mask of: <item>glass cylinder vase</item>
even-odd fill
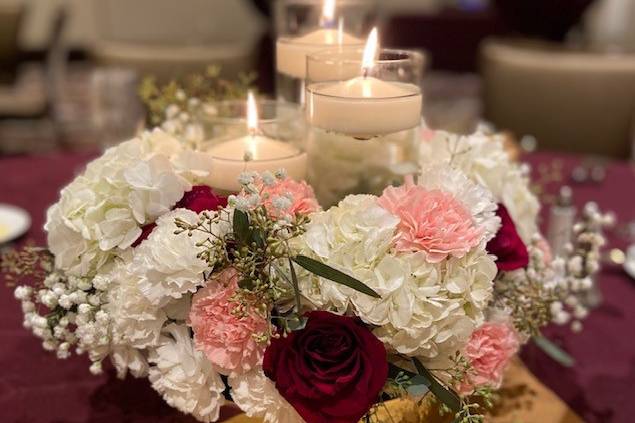
[[[275,5],[276,47],[276,95],[278,100],[300,104],[304,104],[306,68],[306,57],[310,54],[335,46],[354,47],[363,47],[365,38],[376,19],[376,2],[372,0],[278,0]]]
[[[365,193],[379,195],[386,186],[402,184],[406,175],[417,172],[422,106],[422,94],[420,85],[423,69],[423,56],[419,52],[384,49],[380,51],[372,66],[362,68],[363,49],[337,48],[310,55],[307,60],[306,116],[309,127],[307,146],[308,162],[307,177],[323,207],[330,207],[349,194]]]
[[[211,173],[206,183],[219,192],[227,194],[237,192],[241,189],[238,179],[241,173],[247,171],[263,172],[284,169],[290,178],[297,180],[306,180],[306,169],[307,155],[305,150],[306,126],[298,105],[283,103],[273,100],[259,100],[256,104],[258,118],[256,127],[249,127],[248,108],[245,101],[226,101],[208,105],[199,119],[201,123],[205,141],[201,143],[200,150],[209,154],[212,162]]]

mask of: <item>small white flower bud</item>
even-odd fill
[[[552,315],[556,315],[562,311],[563,309],[563,305],[561,302],[557,301],[554,302],[550,304],[550,311]]]
[[[588,311],[583,305],[579,305],[575,307],[573,314],[575,318],[580,320],[585,319],[588,315]]]
[[[32,292],[32,288],[27,286],[19,286],[15,288],[14,293],[14,297],[18,300],[25,300],[29,298],[31,296]]]
[[[553,316],[553,322],[560,325],[566,324],[569,321],[570,317],[569,312],[568,314],[566,311],[562,311]]]
[[[593,285],[593,281],[590,277],[586,277],[580,280],[580,288],[585,291],[591,289]]]
[[[34,311],[35,309],[35,304],[31,301],[23,301],[21,304],[22,312],[25,313],[29,313]]]
[[[92,374],[94,375],[98,375],[102,373],[102,366],[101,362],[93,362],[90,367],[89,369]]]
[[[65,294],[63,294],[59,296],[58,302],[59,306],[65,309],[69,309],[72,307],[73,303],[70,296]]]
[[[167,107],[165,111],[165,115],[167,119],[172,119],[176,117],[179,113],[180,112],[180,108],[176,105],[172,104],[168,106]]]
[[[43,349],[47,351],[52,351],[56,350],[57,346],[57,342],[53,340],[48,339],[44,341],[43,340],[42,345]]]
[[[79,315],[82,316],[86,315],[90,313],[92,308],[89,304],[85,303],[83,303],[79,305],[77,309]]]

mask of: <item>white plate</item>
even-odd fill
[[[635,278],[635,244],[629,247],[626,254],[626,260],[624,264],[624,268],[627,274],[628,273],[634,280]]]
[[[0,244],[2,244],[13,240],[24,234],[29,228],[31,224],[31,220],[29,214],[24,210],[15,206],[0,203]]]

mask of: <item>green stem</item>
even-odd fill
[[[299,314],[301,310],[301,301],[299,287],[297,279],[297,276],[291,258],[288,258],[289,265],[292,282],[292,284],[294,291],[297,313]]]

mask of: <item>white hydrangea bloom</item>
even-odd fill
[[[339,205],[331,208],[327,211],[315,213],[311,216],[311,222],[307,227],[307,231],[296,243],[295,247],[307,255],[316,257],[333,267],[349,273],[363,272],[374,267],[385,255],[391,245],[399,219],[377,205],[376,197],[369,195],[351,195],[342,200]],[[300,272],[307,277],[300,278],[300,288],[306,298],[319,307],[333,307],[342,313],[346,310],[356,291],[327,280],[312,276],[305,272]]]
[[[260,418],[266,423],[303,423],[304,421],[294,408],[280,395],[272,381],[264,375],[262,369],[256,369],[241,375],[236,375],[229,378],[229,384],[231,388],[231,395],[233,400],[247,416],[251,417]]]
[[[194,212],[184,209],[177,209],[160,217],[157,221],[157,225],[147,239],[142,242],[135,250],[132,267],[135,274],[139,276],[139,289],[153,305],[163,306],[172,299],[178,299],[188,292],[193,293],[204,283],[203,273],[208,267],[206,263],[197,256],[200,251],[196,244],[208,238],[208,234],[195,230],[190,237],[186,231],[177,235],[173,232],[178,229],[174,220],[180,219],[190,224],[195,224],[198,220],[198,215]],[[222,236],[229,231],[229,224],[225,222],[215,225],[212,229],[218,236]]]
[[[185,149],[181,142],[159,130],[154,130],[107,150],[102,156],[88,164],[85,172],[61,191],[60,200],[48,210],[45,228],[48,233],[48,244],[56,259],[56,267],[71,274],[84,275],[95,272],[112,257],[129,248],[141,233],[141,226],[151,222],[169,210],[189,190],[196,177],[206,175],[209,171],[209,163],[204,154]]]
[[[478,132],[469,136],[462,136],[439,131],[432,140],[422,142],[420,156],[420,162],[423,168],[441,163],[449,163],[455,168],[460,170],[470,178],[483,186],[492,193],[496,201],[505,205],[515,223],[520,235],[525,243],[529,244],[533,235],[538,231],[537,224],[537,219],[540,206],[537,197],[530,191],[528,174],[521,165],[510,160],[501,140],[494,136]]]
[[[447,356],[463,346],[473,331],[484,321],[486,308],[492,295],[494,279],[497,273],[494,259],[482,249],[475,249],[462,258],[451,258],[436,265],[436,272],[424,272],[420,263],[425,261],[414,254],[403,261],[405,275],[408,270],[413,274],[406,287],[407,293],[403,298],[409,298],[409,319],[400,321],[394,318],[374,331],[379,339],[397,352],[411,356],[419,356],[425,359],[433,359],[440,356]]]
[[[496,215],[497,205],[491,192],[483,186],[476,183],[471,180],[462,172],[446,164],[434,164],[423,169],[418,180],[418,185],[430,190],[438,189],[450,193],[464,205],[474,218],[474,223],[478,226],[484,229],[484,241],[488,241],[495,236],[500,226],[500,219]]]
[[[223,393],[225,386],[219,374],[213,370],[210,362],[205,357],[203,353],[196,351],[189,333],[187,326],[172,324],[165,328],[158,347],[151,349],[149,355],[149,361],[154,365],[149,368],[149,379],[154,389],[158,391],[169,405],[185,413],[193,415],[197,420],[204,422],[215,422],[219,417],[220,408],[224,403]]]
[[[450,258],[436,264],[428,263],[424,252],[399,254],[391,248],[398,219],[378,206],[374,196],[357,195],[348,197],[336,207],[312,215],[306,232],[294,246],[300,253],[317,259],[356,278],[377,292],[382,298],[376,299],[344,286],[298,269],[299,283],[303,295],[312,303],[321,308],[333,309],[341,313],[352,312],[366,322],[379,327],[375,332],[390,349],[404,354],[430,357],[453,352],[467,340],[474,328],[482,322],[485,308],[492,294],[492,282],[497,272],[494,259],[485,252],[484,242],[461,258]]]

